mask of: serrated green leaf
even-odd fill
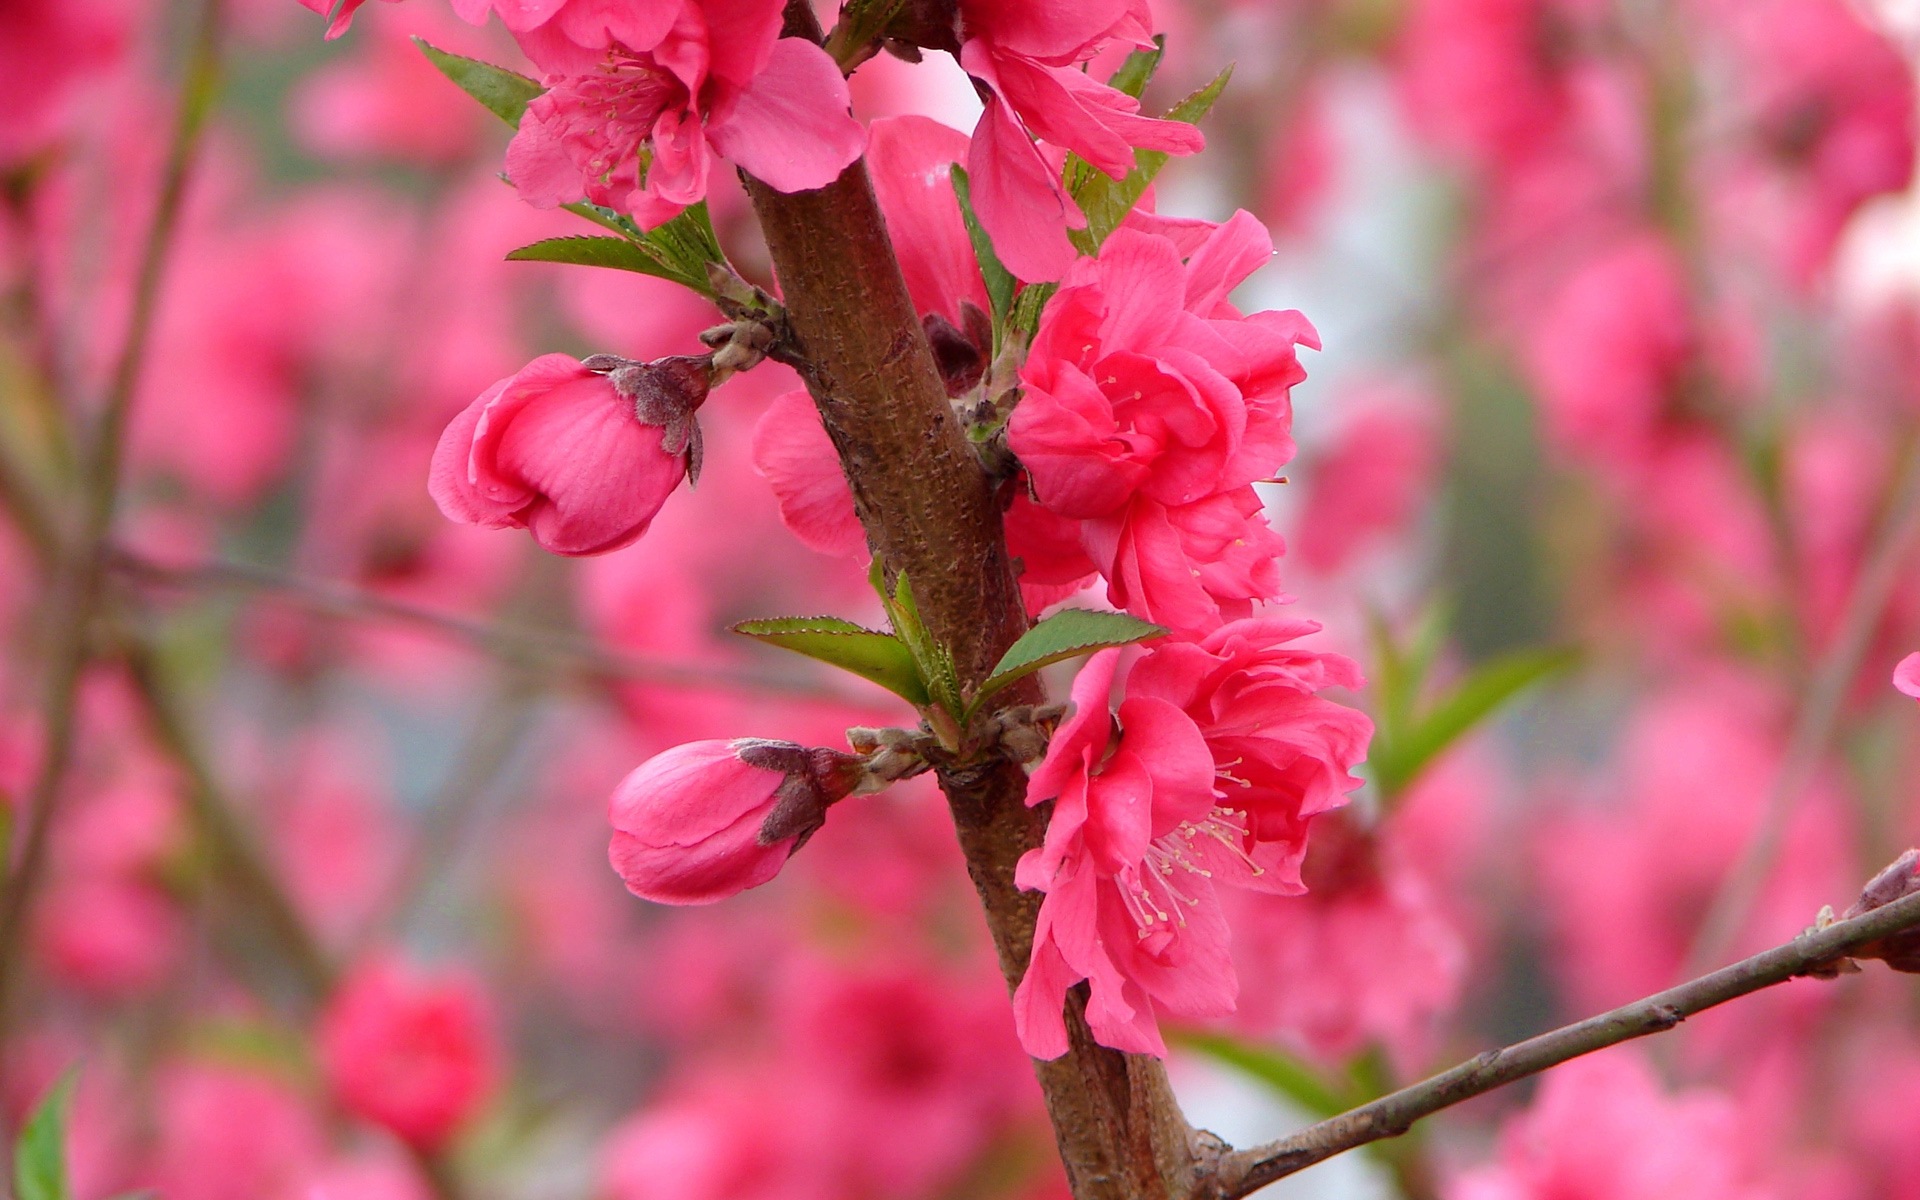
[[[1032,627],[1008,649],[973,699],[975,708],[986,697],[1048,665],[1095,650],[1126,645],[1167,634],[1169,629],[1120,613],[1070,609],[1055,613]]]
[[[1165,36],[1161,34],[1153,37],[1152,49],[1138,49],[1130,53],[1118,69],[1108,80],[1108,85],[1136,99],[1140,97],[1156,71],[1164,53],[1166,42]]]
[[[1370,771],[1384,798],[1391,802],[1454,742],[1524,690],[1574,667],[1581,657],[1576,649],[1562,647],[1514,651],[1481,664],[1438,702],[1408,724],[1404,731],[1382,743],[1377,737],[1369,754]]]
[[[682,281],[682,274],[644,245],[623,238],[580,235],[570,235],[545,239],[510,251],[506,256],[506,260],[560,263],[624,270]]]
[[[412,40],[442,74],[508,124],[517,128],[528,104],[545,90],[537,81],[501,67],[441,50],[415,35]]]
[[[14,1200],[71,1200],[65,1157],[65,1131],[67,1114],[77,1075],[69,1070],[46,1094],[20,1133],[14,1149]]]
[[[1135,150],[1136,167],[1123,179],[1116,181],[1070,154],[1065,177],[1074,199],[1087,218],[1087,228],[1069,231],[1069,236],[1084,254],[1095,254],[1107,236],[1121,224],[1170,157],[1165,151]],[[1233,68],[1231,64],[1205,86],[1187,97],[1166,113],[1164,118],[1197,125],[1210,111],[1231,78]]]
[[[910,650],[898,637],[831,617],[795,617],[749,620],[732,626],[736,633],[822,661],[872,681],[919,707],[928,703],[927,689]]]
[[[959,206],[989,297],[994,335],[994,352],[998,350],[1013,303],[1016,286],[1015,278],[999,259],[986,232],[980,224],[971,203],[969,175],[957,162],[950,169],[950,175]]]
[[[1175,1043],[1237,1070],[1263,1083],[1318,1120],[1335,1116],[1364,1101],[1362,1097],[1348,1093],[1327,1081],[1309,1065],[1278,1050],[1253,1044],[1225,1034],[1178,1031],[1171,1038]]]

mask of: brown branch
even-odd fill
[[[856,163],[826,188],[786,195],[749,179],[747,184],[778,276],[789,327],[783,357],[799,369],[837,450],[870,544],[891,577],[907,574],[929,633],[952,653],[962,685],[979,682],[1028,623],[1002,533],[999,498],[955,418],[918,317],[906,290],[864,163]],[[1036,1066],[1070,1182],[1077,1200],[1157,1200],[1195,1195],[1217,1144],[1187,1128],[1158,1059],[1124,1054],[1095,1044],[1082,1017],[1083,993],[1068,1001],[1069,1054]],[[938,772],[1008,985],[1016,984],[1027,964],[1040,897],[1014,887],[1013,872],[1019,856],[1042,839],[1046,814],[1025,807],[1025,777],[1015,764],[990,758],[970,761],[964,756]],[[788,0],[785,33],[820,41],[820,28],[804,0]],[[1031,681],[997,695],[995,708],[1040,700],[1038,684]]]
[[[1920,893],[1914,893],[1860,916],[1808,932],[1790,942],[1661,993],[1507,1047],[1483,1053],[1440,1074],[1264,1146],[1233,1152],[1222,1158],[1217,1200],[1236,1200],[1268,1184],[1344,1152],[1405,1133],[1414,1122],[1466,1100],[1606,1047],[1671,1029],[1690,1016],[1751,993],[1801,977],[1893,934],[1920,927]]]
[[[181,100],[152,219],[144,238],[126,331],[105,392],[82,485],[78,529],[66,542],[47,610],[53,623],[42,709],[44,728],[40,768],[30,792],[20,860],[0,898],[0,1031],[4,1029],[34,899],[48,860],[52,831],[74,750],[80,682],[92,655],[93,624],[104,593],[105,552],[118,498],[126,431],[159,301],[160,286],[174,241],[189,176],[218,84],[225,0],[205,0],[183,79]]]

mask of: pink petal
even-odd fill
[[[818,46],[797,37],[777,40],[765,67],[746,90],[732,93],[716,105],[706,135],[717,151],[756,178],[779,191],[793,192],[823,187],[833,182],[866,149],[865,129],[849,114],[850,94],[835,62]]]
[[[966,324],[962,304],[968,301],[985,313],[991,307],[951,182],[950,167],[967,159],[968,137],[959,131],[919,115],[875,120],[870,127],[867,160],[873,183],[915,307],[920,314],[939,313],[959,328]]]
[[[1920,699],[1920,653],[1909,654],[1896,668],[1893,677],[1893,683],[1896,689],[1906,695]]]
[[[753,434],[752,457],[756,468],[775,492],[782,522],[803,544],[820,553],[849,557],[864,555],[867,545],[838,456],[806,391],[792,391],[777,398],[762,416]]]
[[[1014,276],[1025,281],[1059,280],[1073,264],[1078,253],[1066,233],[1069,221],[1085,224],[1076,207],[1070,214],[1056,175],[1008,109],[997,97],[989,96],[967,156],[972,205],[1000,260]]]

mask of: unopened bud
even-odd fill
[[[605,375],[617,393],[632,402],[635,415],[642,423],[663,428],[662,447],[668,454],[685,455],[688,482],[697,484],[703,459],[703,444],[696,414],[708,397],[714,377],[713,356],[670,356],[644,362],[601,353],[582,361],[584,368]]]
[[[712,903],[773,879],[788,858],[824,821],[827,807],[852,792],[862,777],[862,760],[850,755],[779,740],[699,741],[675,747],[642,764],[619,785],[610,802],[609,817],[615,831],[608,851],[611,863],[634,894],[663,904]]]
[[[1910,849],[1869,881],[1857,901],[1842,914],[1843,920],[1858,917],[1920,890],[1920,849]],[[1920,928],[1894,934],[1854,950],[1851,957],[1882,959],[1892,970],[1920,974]]]

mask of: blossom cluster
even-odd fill
[[[1238,1135],[1363,1102],[1507,1039],[1585,1016],[1795,936],[1887,862],[1920,837],[1920,564],[1911,534],[1920,421],[1920,292],[1906,264],[1917,89],[1899,13],[1849,0],[1071,0],[813,4],[826,36],[771,0],[230,0],[201,4],[0,4],[0,296],[0,915],[0,1026],[0,1127],[14,1132],[71,1075],[63,1148],[74,1200],[384,1200],[568,1193],[599,1200],[1061,1200],[1069,1193],[1030,1059],[1099,1043],[1164,1056],[1192,1123]],[[1920,1050],[1908,979],[1867,960],[1865,977],[1795,982],[1687,1021],[1657,1057],[1616,1048],[1301,1179],[1307,1190],[1461,1200],[1898,1198],[1913,1190]],[[786,300],[752,207],[826,187],[865,172],[957,423],[995,495],[1031,623],[1074,609],[1131,634],[1039,673],[1049,704],[890,694],[727,632],[800,613],[871,649],[912,614],[869,580],[870,536],[780,321]],[[1040,918],[1030,955],[996,955],[935,776],[984,751],[1024,765],[1033,839],[1012,873]],[[74,542],[105,462],[115,511],[98,548]]]

